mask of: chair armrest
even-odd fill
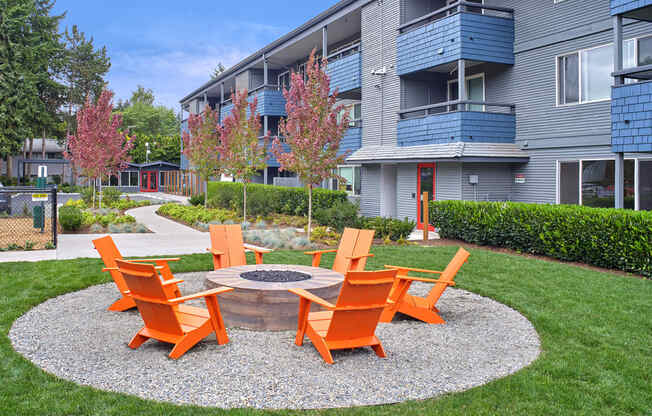
[[[171,280],[166,280],[162,282],[163,287],[167,286],[182,283],[185,281],[182,279],[169,279]]]
[[[449,286],[455,286],[455,282],[453,281],[446,281],[439,279],[433,279],[416,277],[404,275],[402,276],[397,274],[396,279],[404,280],[415,281],[434,284],[445,284]]]
[[[330,249],[328,250],[324,250],[312,251],[304,252],[304,254],[309,255],[321,254],[326,253],[330,253],[337,252],[337,249]]]
[[[438,274],[442,274],[443,272],[442,271],[438,271],[423,269],[405,267],[399,266],[385,265],[384,267],[388,269],[395,269],[401,271],[410,271],[423,273]]]
[[[205,249],[211,253],[211,254],[219,256],[222,255],[226,254],[225,253],[215,249],[209,248]]]
[[[221,294],[235,290],[232,288],[224,287],[220,287],[206,291],[200,292],[195,294],[177,298],[171,299],[168,302],[174,304],[183,303],[187,301],[204,297],[212,296]]]
[[[120,270],[116,267],[111,267],[113,268],[104,268],[103,267],[102,272],[112,271],[116,271]]]
[[[142,262],[146,262],[150,263],[155,262],[174,262],[182,260],[179,258],[162,258],[160,259],[142,259],[130,260],[128,261],[137,263]]]
[[[330,310],[334,310],[335,306],[327,301],[303,289],[288,289],[288,291],[310,301],[318,304]]]
[[[355,256],[347,256],[345,257],[346,259],[355,260],[367,257],[374,257],[374,254],[370,254],[372,253],[363,255]]]
[[[244,248],[255,252],[264,253],[268,253],[273,251],[274,250],[266,248],[258,247],[253,245],[247,244],[243,244]]]

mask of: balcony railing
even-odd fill
[[[435,114],[439,114],[462,111],[475,111],[492,113],[515,114],[515,104],[507,103],[495,103],[483,101],[463,100],[450,101],[432,104],[400,110],[398,113],[401,119],[406,119],[422,117]],[[482,109],[474,109],[480,106],[482,106]]]
[[[498,17],[507,17],[513,19],[514,17],[514,9],[503,7],[465,1],[459,1],[444,7],[436,10],[418,18],[409,21],[400,25],[398,29],[400,33],[408,32],[428,24],[442,19],[456,13],[465,12],[476,9],[487,10],[495,12]]]

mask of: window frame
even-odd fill
[[[561,205],[561,163],[579,163],[578,188],[579,186],[579,206],[583,206],[582,184],[583,178],[583,163],[591,161],[607,161],[611,160],[615,161],[616,157],[605,157],[601,158],[595,157],[597,158],[573,159],[560,159],[556,160],[556,196],[555,205]],[[639,190],[640,178],[640,162],[643,161],[652,162],[652,157],[625,157],[625,161],[630,160],[634,161],[634,211],[640,211],[640,194]]]
[[[362,184],[361,181],[361,173],[362,165],[357,164],[353,165],[354,164],[348,165],[338,165],[336,169],[339,176],[341,168],[351,168],[353,171],[353,176],[352,191],[344,190],[349,196],[358,197],[362,194],[361,188],[359,193],[356,195],[356,189],[355,185],[356,181],[356,169],[358,172],[359,177],[358,179],[360,183],[360,188]],[[338,179],[337,184],[337,188],[334,190],[339,190],[340,186],[340,182]]]
[[[486,103],[486,90],[487,88],[485,72],[480,73],[466,76],[465,77],[465,83],[473,79],[481,78],[483,83],[483,97],[482,101]],[[457,79],[452,79],[447,81],[447,101],[451,101],[451,85],[460,81]],[[486,105],[482,105],[482,110],[479,112],[486,112]],[[468,99],[468,85],[465,85],[465,90],[467,94],[467,101]],[[473,110],[468,110],[469,106],[465,106],[465,111],[475,111]]]
[[[612,46],[614,43],[607,43],[605,44],[597,45],[592,47],[580,49],[556,55],[555,58],[555,74],[556,83],[555,87],[556,95],[556,107],[564,107],[603,102],[610,101],[611,97],[601,99],[582,101],[582,54],[592,50]],[[578,57],[578,102],[568,103],[560,103],[560,85],[561,77],[559,59],[576,54]]]

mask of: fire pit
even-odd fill
[[[221,295],[219,299],[222,314],[227,326],[259,330],[295,330],[297,325],[299,297],[286,290],[296,288],[305,289],[327,300],[332,303],[336,302],[344,277],[343,275],[328,269],[296,265],[249,265],[221,269],[208,273],[205,283],[206,288],[210,289],[221,286],[232,287],[234,291]],[[312,305],[312,311],[319,310],[318,306]]]

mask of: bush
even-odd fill
[[[82,200],[86,203],[87,206],[92,206],[93,202],[93,186],[90,186],[82,188],[80,192]]]
[[[368,229],[375,229],[375,238],[387,239],[388,238],[393,241],[397,241],[407,239],[414,229],[417,223],[406,218],[403,220],[381,217],[373,217],[371,218],[363,218],[361,221],[361,228]]]
[[[102,206],[111,206],[119,200],[122,193],[116,188],[110,187],[106,187],[108,188],[103,188],[102,193]]]
[[[196,194],[192,196],[191,196],[189,200],[189,203],[194,206],[199,206],[204,205],[205,201],[205,195],[203,194]]]
[[[59,222],[64,231],[77,231],[81,227],[83,218],[82,211],[78,208],[73,206],[69,206],[63,205],[59,210]]]
[[[204,223],[209,223],[212,221],[219,221],[223,223],[228,220],[236,218],[235,213],[222,209],[207,209],[201,206],[185,206],[177,204],[165,204],[156,211],[160,215],[169,217],[192,226],[199,222]]]
[[[433,203],[431,210],[431,219],[443,238],[459,239],[470,243],[508,248],[521,252],[544,255],[565,261],[577,261],[600,267],[610,268],[652,276],[652,213],[565,205],[542,205],[538,204],[443,201]]]
[[[359,227],[361,223],[361,219],[358,214],[359,209],[358,204],[355,204],[347,200],[343,201],[336,201],[331,207],[322,207],[314,211],[315,221],[321,225],[333,228],[341,232],[346,227],[350,227],[355,228]]]
[[[273,213],[291,215],[308,215],[308,190],[304,188],[283,187],[257,184],[247,184],[247,216],[266,216]],[[228,182],[210,182],[208,186],[209,198],[209,206],[213,207],[233,210],[242,216],[243,200],[243,184]],[[331,207],[336,203],[347,201],[347,193],[342,191],[333,191],[317,188],[313,192],[313,213],[319,209]]]

